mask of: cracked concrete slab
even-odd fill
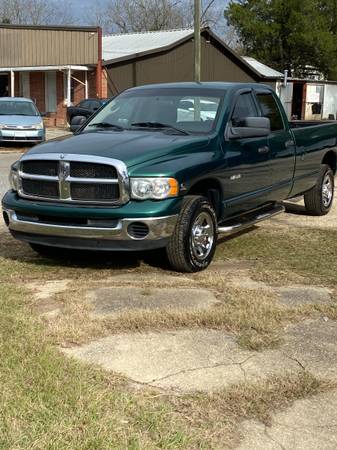
[[[25,286],[32,291],[34,300],[34,306],[37,312],[41,315],[47,318],[52,318],[56,316],[60,313],[61,307],[60,303],[54,299],[55,295],[56,295],[67,290],[69,283],[70,285],[71,280],[67,279],[59,280],[44,281],[43,284],[36,282],[29,283]]]
[[[263,290],[263,291],[276,294],[280,303],[290,306],[313,304],[332,303],[332,290],[328,288],[319,286],[295,285],[276,287],[271,286],[261,281],[256,281],[249,277],[249,274],[244,273],[239,276],[235,275],[233,276],[229,276],[229,282],[233,287],[251,290]]]
[[[40,282],[33,282],[26,285],[27,288],[33,291],[34,297],[38,300],[45,300],[50,298],[54,296],[59,293],[66,291],[68,286],[71,281],[70,279],[64,279],[62,280],[57,280],[45,281],[41,284]]]
[[[164,388],[185,391],[215,391],[231,385],[245,381],[255,382],[273,375],[283,376],[287,373],[294,373],[306,369],[314,375],[327,380],[337,379],[337,322],[321,320],[308,320],[288,327],[284,343],[280,348],[256,352],[240,349],[234,337],[217,330],[199,329],[141,333],[133,333],[114,335],[95,341],[81,347],[76,347],[64,350],[68,355],[93,364],[97,364],[108,370],[122,374],[136,382]]]
[[[285,342],[282,346],[281,350],[289,356],[298,360],[309,371],[315,376],[323,378],[327,380],[332,380],[337,378],[337,322],[324,318],[316,320],[307,320],[295,325],[289,327],[285,336]]]
[[[107,337],[84,346],[63,350],[69,355],[90,363],[98,364],[104,368],[122,374],[139,383],[165,388],[186,391],[214,391],[239,382],[261,380],[268,376],[286,371],[297,371],[302,370],[301,366],[293,359],[288,358],[284,353],[272,350],[261,353],[240,349],[234,338],[220,331],[197,329],[193,330],[181,330],[174,332],[127,334],[123,334]]]
[[[335,450],[337,447],[337,390],[328,392],[306,399],[296,401],[292,406],[281,412],[275,413],[272,418],[271,426],[267,427],[262,423],[254,421],[247,421],[243,423],[241,432],[243,439],[237,450],[315,450],[319,449],[330,450]]]
[[[248,260],[229,259],[229,260],[214,260],[208,270],[211,271],[217,272],[221,272],[223,271],[227,273],[230,272],[246,272],[253,268],[256,264],[256,262]]]
[[[168,285],[169,286],[191,286],[195,284],[195,282],[193,279],[183,275],[182,274],[172,275],[165,272],[153,272],[149,273],[139,272],[131,272],[125,273],[117,274],[111,277],[109,277],[104,281],[107,283],[114,283],[118,285],[131,284],[133,286],[156,285],[160,287]]]
[[[238,277],[236,275],[234,276],[229,278],[229,282],[233,287],[243,289],[256,291],[257,290],[261,290],[273,293],[274,291],[273,287],[272,287],[261,281],[256,281],[247,275],[242,275]]]
[[[88,294],[88,301],[94,305],[94,313],[97,315],[109,315],[123,311],[140,310],[175,309],[175,310],[198,309],[206,309],[218,303],[219,302],[211,291],[204,289],[179,288],[135,287],[105,287],[92,290]]]
[[[331,303],[332,299],[331,298],[332,291],[328,288],[313,286],[304,286],[298,285],[296,286],[289,286],[280,288],[276,290],[279,296],[279,301],[286,305],[292,306],[310,304],[314,304]]]

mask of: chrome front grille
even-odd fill
[[[109,158],[93,157],[85,155],[74,155],[37,154],[23,156],[20,163],[19,174],[19,195],[25,198],[66,202],[89,203],[101,203],[117,205],[126,203],[129,199],[129,184],[126,166],[123,162]]]
[[[57,182],[51,181],[34,180],[23,178],[21,180],[21,186],[23,191],[26,195],[35,196],[54,199],[59,199],[59,186]]]
[[[41,161],[37,160],[39,161],[25,161],[21,163],[21,168],[22,172],[29,174],[41,175],[54,176],[58,176],[58,161]]]
[[[112,166],[101,164],[92,163],[76,162],[72,162],[70,166],[70,176],[74,177],[85,178],[90,178],[113,179],[117,179],[117,173],[116,168]]]

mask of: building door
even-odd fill
[[[53,113],[57,111],[57,101],[56,80],[56,72],[46,72],[45,75],[45,108],[46,112]]]
[[[9,94],[9,78],[8,74],[0,74],[0,97],[8,96]]]
[[[294,83],[293,88],[292,110],[291,118],[295,120],[301,120],[305,117],[303,117],[304,113],[303,108],[303,104],[305,103],[304,90],[304,83]]]

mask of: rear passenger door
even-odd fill
[[[224,180],[225,205],[229,214],[236,213],[257,207],[268,201],[268,197],[273,181],[271,177],[270,154],[266,150],[268,143],[268,137],[253,137],[255,138],[231,139],[227,140],[225,147],[226,169],[223,174]],[[247,117],[257,117],[261,115],[251,88],[243,91],[239,91],[234,100],[228,126],[238,126],[241,120]]]
[[[261,115],[270,119],[271,125],[271,133],[268,138],[268,146],[270,155],[271,177],[273,181],[273,192],[276,200],[284,199],[289,193],[292,187],[294,173],[296,153],[296,149],[294,140],[290,131],[288,121],[282,115],[278,104],[273,93],[269,90],[256,88],[255,91],[257,102],[259,106]]]

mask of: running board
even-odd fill
[[[256,211],[255,214],[246,215],[246,218],[242,217],[241,222],[234,222],[232,219],[232,224],[228,224],[227,226],[218,226],[218,233],[224,235],[230,235],[234,233],[237,233],[247,228],[251,227],[257,223],[273,217],[285,211],[285,207],[282,205],[277,205],[271,209],[265,210]]]

